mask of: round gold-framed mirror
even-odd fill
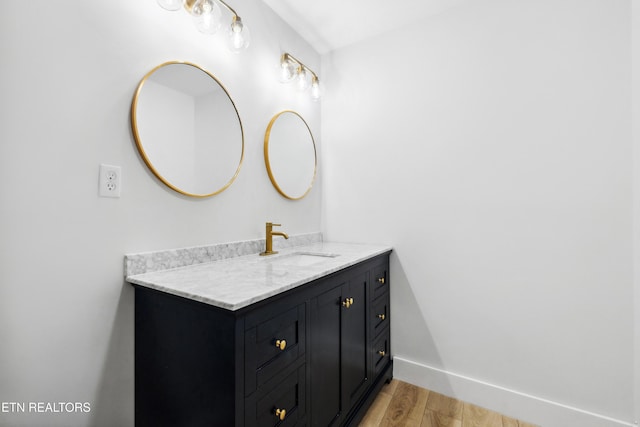
[[[239,114],[228,92],[216,77],[196,64],[182,61],[169,61],[156,66],[143,77],[136,90],[131,107],[131,121],[134,138],[139,152],[145,163],[156,177],[171,189],[184,195],[203,198],[218,194],[228,188],[238,176],[244,157],[244,132]]]
[[[300,200],[310,192],[316,177],[317,167],[317,156],[315,142],[311,131],[307,123],[301,115],[292,110],[285,110],[276,114],[270,121],[266,130],[264,144],[264,155],[266,168],[270,179],[276,190],[284,197],[291,200]]]

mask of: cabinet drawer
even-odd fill
[[[386,329],[385,333],[382,334],[379,338],[374,341],[372,348],[372,357],[373,369],[374,377],[381,371],[384,366],[386,366],[390,359],[390,336],[389,329]]]
[[[388,293],[373,302],[370,312],[371,319],[372,337],[377,337],[389,324],[389,295]]]
[[[245,396],[250,394],[299,358],[305,352],[305,304],[301,304],[279,315],[264,321],[245,331]]]
[[[302,425],[306,421],[305,416],[305,364],[290,373],[279,383],[271,389],[264,392],[255,393],[254,395],[246,399],[246,425],[261,427],[281,427]]]
[[[388,291],[389,287],[388,269],[386,264],[377,266],[372,269],[372,275],[371,279],[372,287],[372,301],[378,298]]]

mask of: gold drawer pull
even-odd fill
[[[275,345],[278,348],[282,351],[285,350],[286,346],[287,345],[286,340],[276,340]]]
[[[385,314],[379,314],[376,316],[382,320],[385,320],[386,316]]]
[[[385,278],[383,277],[379,278],[378,277],[378,282],[382,284],[385,284]]]
[[[343,306],[347,308],[350,308],[351,304],[352,306],[354,302],[353,298],[346,298],[342,303]]]
[[[379,351],[378,352],[379,355],[384,357],[386,354],[387,353],[383,350]]]
[[[275,416],[281,420],[281,421],[285,419],[286,415],[286,410],[284,409],[276,409],[275,412]]]

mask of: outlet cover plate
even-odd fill
[[[121,168],[122,167],[104,164],[100,164],[99,181],[99,196],[104,197],[119,198],[121,194]]]

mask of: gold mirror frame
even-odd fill
[[[290,200],[299,200],[305,197],[312,189],[317,173],[317,151],[314,137],[308,124],[300,114],[292,110],[283,110],[275,115],[270,121],[266,130],[264,142],[264,156],[266,169],[271,182],[275,189],[284,197]],[[301,195],[296,197],[286,193],[276,179],[271,164],[269,156],[269,145],[272,129],[278,118],[286,113],[291,113],[299,118],[308,130],[313,148],[314,160],[314,167],[312,179],[306,191]]]
[[[244,150],[245,146],[243,125],[236,106],[229,93],[219,80],[211,73],[196,64],[185,61],[167,61],[155,67],[144,76],[138,85],[133,98],[130,116],[134,139],[138,150],[146,165],[159,180],[168,187],[181,194],[192,197],[201,198],[211,197],[224,191],[234,182],[240,172],[244,157]],[[173,184],[160,173],[150,160],[144,148],[139,132],[137,120],[137,110],[138,102],[143,86],[152,75],[163,66],[174,65],[184,65],[193,67],[209,76],[225,93],[232,105],[236,115],[240,129],[241,139],[241,150],[239,163],[232,177],[220,188],[210,193],[193,193],[182,189]]]

